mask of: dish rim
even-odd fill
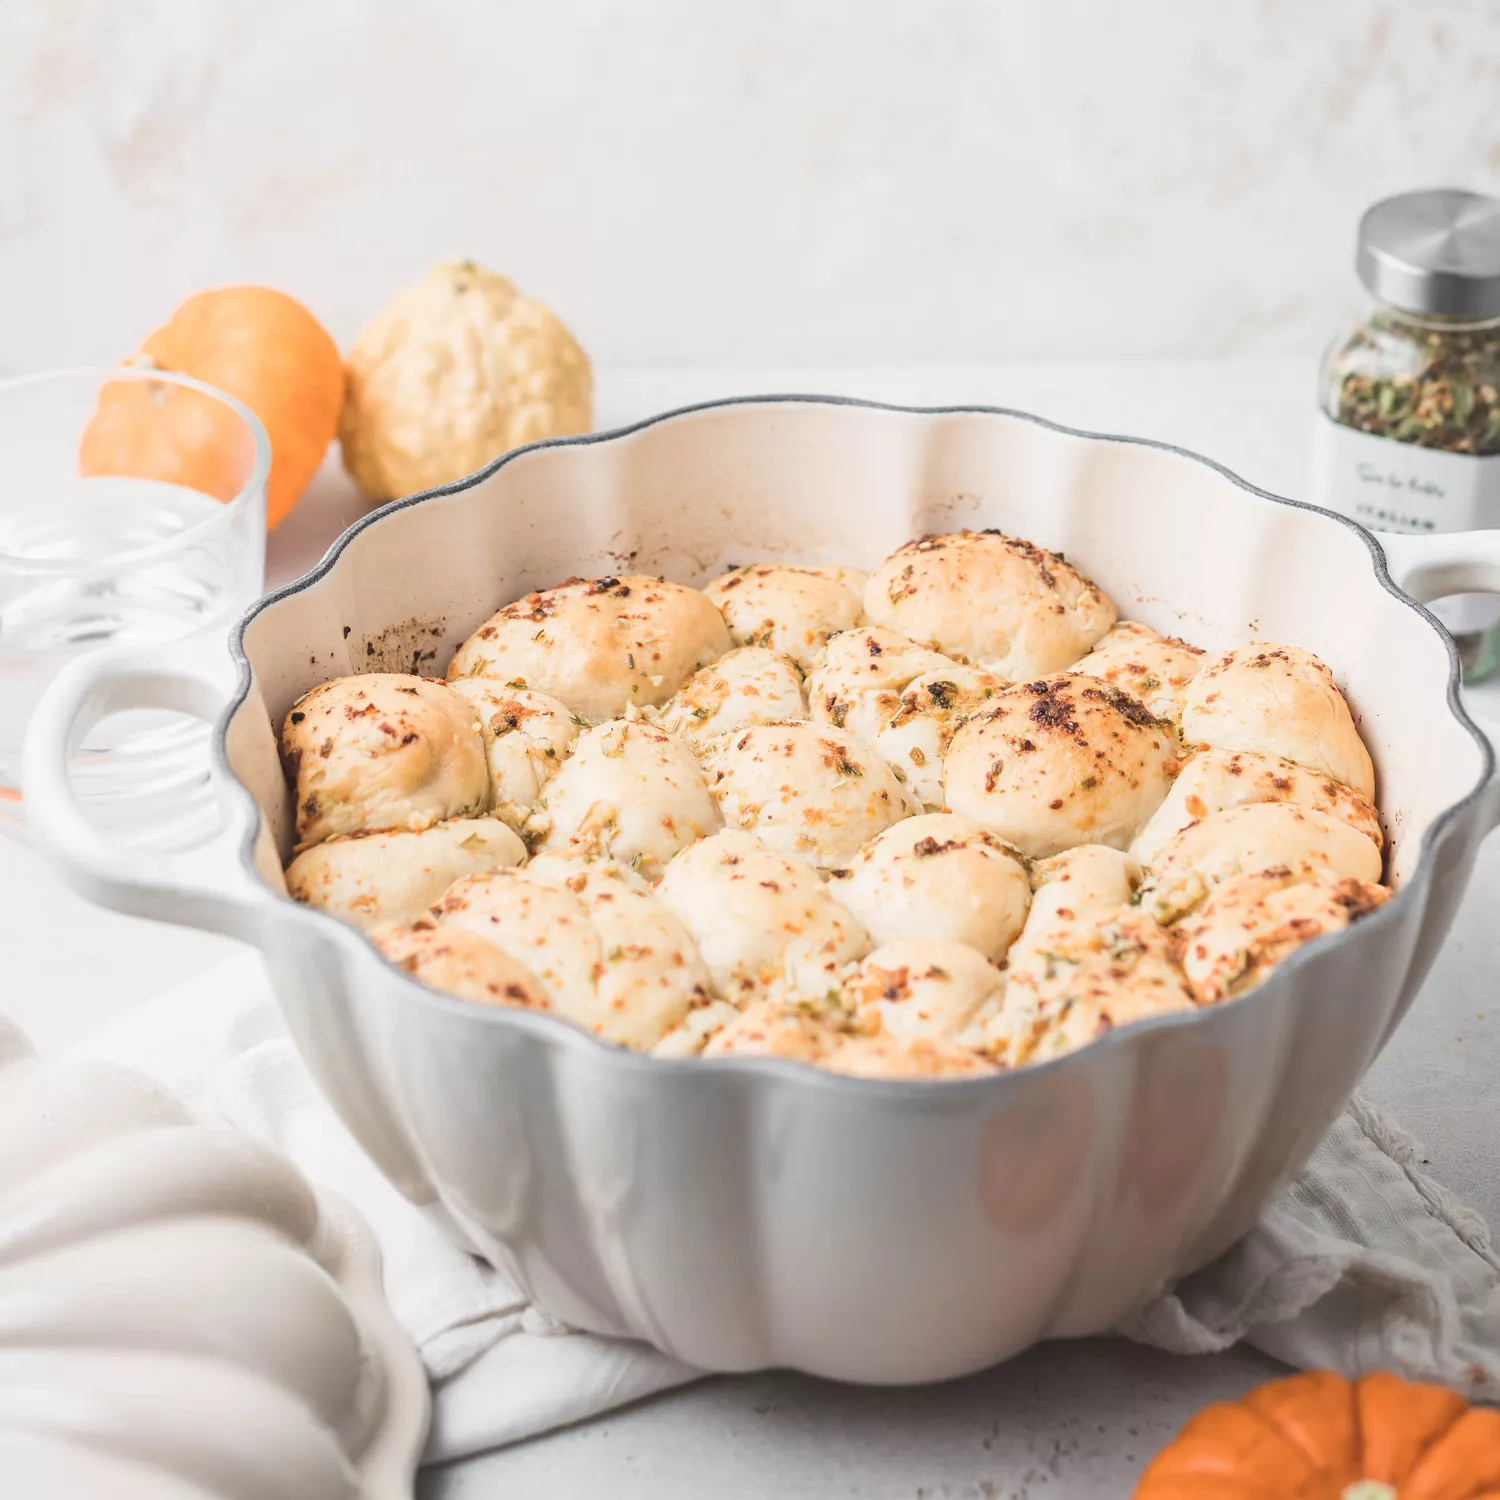
[[[366,960],[373,959],[404,985],[409,1001],[480,1024],[517,1027],[540,1043],[565,1046],[655,1076],[735,1077],[843,1091],[878,1091],[885,1098],[929,1105],[939,1099],[965,1106],[983,1091],[999,1097],[1090,1056],[1101,1061],[1112,1051],[1152,1036],[1197,1025],[1259,999],[1270,986],[1286,987],[1305,965],[1399,919],[1431,882],[1436,843],[1485,795],[1496,774],[1496,748],[1467,712],[1461,697],[1461,666],[1456,646],[1431,611],[1400,589],[1390,575],[1385,553],[1374,534],[1353,519],[1323,507],[1263,490],[1214,459],[1164,440],[1078,428],[1018,409],[978,404],[915,406],[838,395],[790,393],[725,397],[694,403],[598,432],[542,440],[502,453],[482,468],[458,480],[388,502],[348,525],[311,569],[254,602],[230,631],[228,646],[238,681],[213,725],[213,764],[244,815],[237,860],[260,894],[278,903],[272,919],[316,923],[317,934]],[[1021,421],[1067,437],[1146,448],[1200,464],[1262,502],[1314,513],[1347,528],[1364,542],[1379,586],[1422,619],[1440,639],[1448,659],[1447,706],[1480,752],[1481,772],[1473,786],[1434,817],[1423,834],[1410,878],[1379,909],[1339,932],[1310,941],[1281,963],[1269,978],[1243,994],[1215,1005],[1161,1015],[1114,1029],[1080,1049],[1039,1064],[961,1078],[886,1079],[856,1077],[782,1058],[665,1058],[608,1043],[560,1016],[509,1007],[479,1005],[432,988],[388,961],[363,930],[274,891],[258,872],[254,851],[264,820],[262,808],[228,762],[227,733],[252,688],[252,669],[244,647],[245,632],[262,613],[329,576],[354,538],[399,511],[473,488],[521,456],[545,449],[583,447],[615,441],[683,418],[731,408],[801,405],[855,408],[917,417],[998,416]]]

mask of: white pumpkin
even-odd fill
[[[389,1500],[409,1494],[427,1423],[427,1392],[421,1364],[382,1300],[378,1259],[369,1230],[345,1204],[317,1195],[288,1159],[252,1138],[199,1118],[164,1087],[129,1069],[96,1060],[40,1060],[12,1022],[0,1019],[0,1490],[33,1500],[70,1500],[87,1495],[122,1500]]]
[[[419,282],[400,291],[361,333],[348,355],[346,396],[339,427],[344,466],[367,496],[385,501],[457,480],[510,449],[541,439],[588,432],[592,418],[592,377],[586,354],[549,308],[521,294],[507,279],[470,261],[439,263]]]

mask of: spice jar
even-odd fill
[[[1500,200],[1461,190],[1443,189],[1402,194],[1375,204],[1359,225],[1356,269],[1374,303],[1359,323],[1330,347],[1322,363],[1312,499],[1380,531],[1429,532],[1500,527]],[[1476,594],[1439,601],[1433,610],[1456,638],[1467,680],[1478,680],[1500,666],[1500,598]]]

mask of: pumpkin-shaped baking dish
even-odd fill
[[[503,1267],[546,1309],[588,1330],[642,1337],[686,1361],[719,1370],[785,1365],[852,1380],[899,1382],[959,1375],[1045,1338],[1106,1330],[1168,1280],[1228,1247],[1306,1159],[1411,1001],[1445,933],[1497,804],[1491,746],[1462,712],[1453,649],[1430,616],[1393,586],[1381,544],[1350,521],[1257,492],[1205,460],[1156,444],[1080,434],[1011,412],[899,410],[821,398],[770,398],[697,407],[614,434],[544,443],[512,453],[462,483],[388,506],[351,528],[310,575],[261,603],[238,628],[232,690],[185,668],[94,659],[60,676],[34,718],[25,769],[35,829],[79,888],[119,908],[225,930],[261,946],[292,1034],[333,1105],[390,1179],[465,1245]],[[1245,998],[1124,1028],[1045,1066],[939,1083],[848,1078],[773,1059],[659,1059],[614,1048],[551,1016],[445,998],[384,962],[362,932],[286,899],[280,883],[294,824],[273,727],[314,684],[367,669],[437,672],[499,603],[568,577],[634,572],[700,585],[734,561],[872,567],[910,536],[993,526],[1073,558],[1132,618],[1215,651],[1251,638],[1295,642],[1330,663],[1374,755],[1396,896],[1345,933],[1306,945]],[[102,710],[163,702],[213,716],[231,816],[218,844],[175,863],[105,849],[68,798],[65,747]],[[1500,534],[1389,539],[1402,576],[1426,593],[1493,586],[1500,577]]]
[[[35,1500],[394,1500],[408,1495],[426,1430],[427,1392],[421,1364],[382,1300],[377,1250],[367,1227],[346,1205],[315,1193],[287,1158],[249,1137],[197,1117],[167,1090],[137,1072],[98,1060],[41,1060],[10,1021],[0,1021],[0,1491]]]

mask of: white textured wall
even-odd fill
[[[602,363],[985,359],[1018,355],[1297,354],[1316,347],[1351,300],[1353,223],[1368,200],[1416,184],[1454,183],[1500,192],[1500,3],[1458,0],[535,0],[0,0],[0,368],[116,356],[192,288],[233,279],[265,279],[302,295],[345,341],[393,288],[441,256],[475,256],[552,302]]]

